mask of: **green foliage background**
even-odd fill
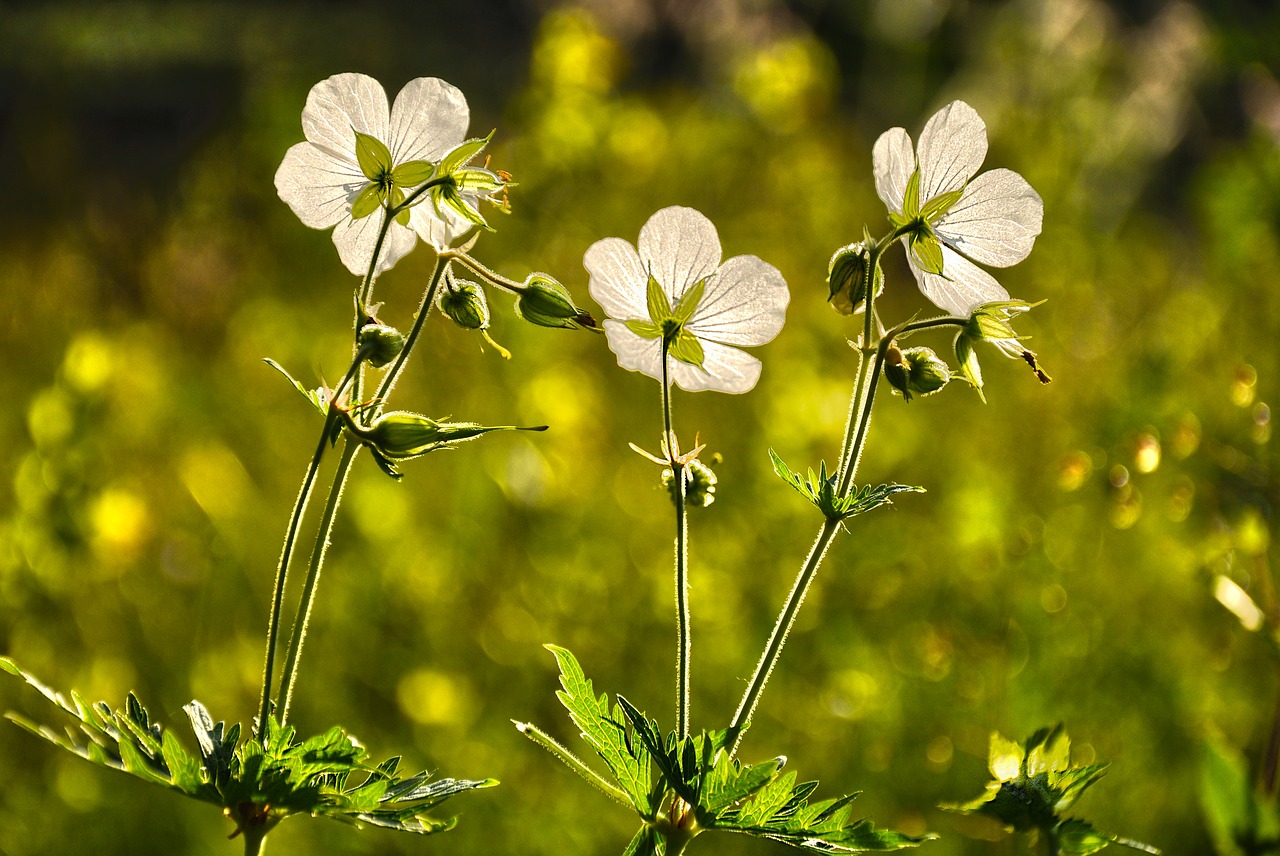
[[[748,760],[784,753],[828,795],[861,788],[860,809],[884,826],[942,833],[931,854],[1018,853],[996,830],[934,808],[980,791],[991,730],[1017,736],[1065,719],[1079,760],[1115,763],[1080,810],[1100,826],[1185,855],[1210,851],[1196,799],[1198,747],[1214,731],[1257,757],[1268,735],[1277,691],[1275,659],[1211,594],[1220,572],[1266,602],[1276,489],[1268,401],[1276,396],[1280,250],[1280,14],[1256,4],[1078,0],[695,3],[227,3],[9,3],[0,10],[0,296],[0,396],[0,650],[55,685],[119,704],[132,688],[167,725],[183,728],[182,705],[196,696],[219,718],[248,721],[255,713],[271,579],[289,509],[319,426],[314,413],[260,359],[271,355],[304,379],[337,378],[347,361],[351,287],[327,234],[302,228],[271,185],[311,84],[341,70],[371,73],[393,94],[412,76],[441,76],[467,92],[476,134],[495,128],[494,165],[515,173],[514,210],[475,253],[508,276],[548,270],[588,303],[581,253],[600,236],[634,238],[650,213],[671,203],[698,207],[716,223],[727,256],[751,252],[780,267],[793,291],[786,329],[761,355],[765,376],[750,396],[679,395],[676,428],[725,455],[717,504],[693,517],[694,726],[725,725],[818,520],[769,467],[769,445],[795,467],[835,458],[854,368],[850,323],[825,306],[825,266],[832,250],[886,224],[871,181],[870,145],[894,124],[916,133],[937,106],[962,97],[988,121],[991,164],[1019,170],[1045,198],[1045,228],[1029,260],[999,276],[1015,297],[1049,301],[1022,323],[1055,383],[1042,389],[1021,364],[986,359],[988,406],[960,387],[909,405],[887,397],[879,406],[862,478],[928,487],[861,521],[834,549],[743,747]],[[509,364],[462,331],[438,323],[396,395],[397,406],[490,423],[551,424],[545,436],[502,436],[410,465],[399,486],[362,460],[350,485],[303,664],[296,723],[313,732],[341,722],[380,757],[401,751],[412,768],[503,780],[502,788],[457,798],[458,830],[426,840],[294,820],[271,836],[272,853],[619,853],[636,824],[514,731],[513,717],[572,740],[545,641],[571,647],[595,681],[670,723],[674,649],[669,506],[652,468],[625,445],[655,446],[661,426],[657,384],[619,369],[601,337],[530,328],[495,294],[493,336],[516,354]],[[7,724],[0,728],[0,854],[233,853],[229,824],[208,809],[74,760]],[[420,248],[380,281],[385,319],[406,326],[431,263]],[[896,251],[884,310],[892,319],[924,307]],[[0,681],[0,707],[47,719],[42,698],[10,679]],[[717,840],[718,853],[782,852],[762,843]]]

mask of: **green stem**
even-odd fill
[[[457,253],[456,259],[473,273],[495,286],[511,292],[518,294],[525,290],[524,283],[512,280],[499,274],[466,253]]]
[[[517,730],[552,754],[591,785],[612,799],[628,808],[634,808],[629,796],[619,788],[612,784],[547,733],[531,723],[516,722]]]
[[[727,744],[730,758],[734,755],[744,729],[753,715],[762,693],[776,664],[815,575],[839,527],[839,520],[828,519],[824,523],[807,557],[779,616],[752,678],[727,731]]]
[[[319,469],[337,416],[336,408],[330,406],[317,446],[305,477],[290,518],[273,589],[272,606],[267,637],[264,672],[258,722],[258,735],[265,738],[265,724],[271,712],[271,687],[274,677],[275,655],[278,644],[284,590],[300,524],[305,514]],[[356,353],[351,365],[339,386],[330,393],[332,402],[337,400],[358,371],[367,355],[361,350]]]
[[[353,462],[362,446],[349,437],[344,442],[344,449],[332,483],[313,549],[309,568],[289,644],[283,681],[280,693],[281,708],[280,723],[285,724],[290,709],[301,650],[304,643],[316,589],[323,566],[344,487]],[[377,393],[378,402],[371,408],[370,419],[375,416],[398,380],[420,335],[448,263],[448,257],[440,256],[437,260],[413,326],[402,350],[383,379]]]
[[[677,713],[678,733],[681,740],[689,734],[690,688],[691,620],[689,601],[686,488],[687,472],[685,464],[677,459],[677,446],[672,424],[669,367],[669,339],[664,336],[662,347],[662,401],[664,424],[664,443],[668,460],[672,466],[676,515],[675,558],[675,592],[678,631],[677,650]]]
[[[243,829],[241,835],[244,845],[244,852],[245,856],[260,856],[264,851],[267,832],[253,825]]]

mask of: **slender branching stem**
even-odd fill
[[[726,743],[730,758],[735,754],[743,731],[753,715],[764,688],[776,665],[796,617],[816,573],[839,527],[839,520],[828,519],[824,523],[807,557],[778,618],[751,680],[727,731]]]
[[[503,276],[472,257],[465,253],[458,253],[456,257],[457,261],[473,273],[495,286],[517,294],[525,290],[525,284]]]
[[[531,723],[515,722],[517,730],[534,742],[544,748],[591,785],[612,799],[628,808],[634,808],[629,796],[619,788],[607,780],[547,733]]]
[[[685,492],[688,478],[686,464],[677,457],[678,446],[672,426],[671,394],[669,371],[669,339],[664,335],[662,347],[662,402],[664,425],[664,445],[668,461],[672,467],[676,521],[675,552],[675,594],[677,613],[677,724],[679,737],[683,739],[689,734],[690,688],[691,621],[689,601],[687,510]]]
[[[329,445],[329,441],[337,416],[337,410],[331,406],[325,420],[323,429],[290,518],[274,585],[266,648],[263,682],[257,728],[259,736],[265,740],[265,724],[271,712],[271,686],[274,679],[275,656],[280,629],[283,597],[288,571],[297,539],[298,531],[306,510],[323,457]],[[366,355],[363,350],[358,350],[351,365],[339,386],[330,392],[330,401],[337,401],[358,372]]]
[[[313,548],[312,555],[289,645],[280,696],[281,708],[280,720],[282,725],[286,721],[291,704],[301,650],[304,643],[317,584],[322,570],[338,509],[349,472],[362,445],[347,437],[334,477]],[[407,363],[408,357],[419,338],[449,261],[449,257],[441,255],[437,260],[413,326],[400,353],[380,384],[370,418],[375,416],[390,393]]]

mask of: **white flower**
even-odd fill
[[[333,239],[343,263],[353,274],[364,275],[369,267],[382,218],[381,206],[389,197],[394,205],[429,178],[435,165],[464,141],[470,114],[462,91],[437,78],[418,78],[405,85],[389,110],[386,93],[377,81],[363,74],[345,73],[323,80],[311,89],[301,118],[306,141],[290,147],[274,178],[278,194],[307,226],[318,229],[334,228]],[[377,271],[387,270],[412,249],[418,237],[443,250],[474,225],[449,208],[424,198],[390,225],[378,260]],[[371,169],[370,164],[385,159],[389,161]],[[359,208],[356,218],[352,214],[353,202]],[[480,195],[472,191],[471,203]]]
[[[956,100],[937,112],[925,125],[916,151],[906,130],[894,127],[880,136],[872,152],[877,193],[888,207],[895,224],[917,221],[924,226],[915,238],[904,238],[909,263],[922,292],[932,303],[961,317],[981,303],[1008,300],[1009,294],[992,276],[973,263],[1005,268],[1025,259],[1042,227],[1043,200],[1019,174],[1007,169],[995,169],[973,177],[987,155],[986,125],[971,106]]]
[[[721,264],[721,247],[714,225],[698,211],[683,207],[669,207],[656,212],[641,229],[637,248],[621,238],[606,238],[590,246],[583,259],[590,278],[589,291],[610,317],[602,323],[610,346],[622,367],[661,380],[663,336],[671,342],[668,366],[671,379],[686,391],[716,390],[738,394],[754,388],[761,371],[761,362],[738,347],[762,345],[773,339],[782,327],[790,293],[780,271],[755,256],[737,256]]]

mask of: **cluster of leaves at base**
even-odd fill
[[[1266,794],[1252,783],[1247,763],[1238,750],[1219,739],[1211,739],[1206,743],[1201,775],[1201,802],[1216,852],[1222,856],[1266,856],[1280,853],[1280,814],[1277,810],[1274,794]]]
[[[663,853],[669,835],[695,835],[707,830],[721,830],[775,840],[812,853],[854,853],[896,850],[913,846],[935,836],[914,837],[875,828],[868,819],[850,820],[850,804],[857,794],[810,803],[808,798],[818,786],[817,782],[796,783],[795,772],[781,773],[785,756],[746,766],[728,756],[728,732],[717,731],[679,739],[673,732],[664,737],[658,726],[620,695],[611,709],[606,695],[596,696],[592,684],[568,649],[548,645],[560,665],[562,690],[556,693],[583,737],[603,761],[622,791],[610,795],[623,796],[645,823],[625,851],[626,856],[656,856]]]
[[[74,690],[69,701],[6,658],[0,658],[0,668],[26,680],[49,700],[78,721],[79,729],[68,727],[64,734],[11,713],[7,716],[27,730],[87,760],[221,807],[241,828],[256,823],[268,829],[289,815],[303,813],[322,815],[349,823],[424,834],[447,830],[457,823],[455,818],[437,819],[425,813],[456,793],[497,784],[494,780],[431,779],[424,771],[404,778],[397,775],[398,756],[371,766],[365,748],[339,727],[299,742],[293,729],[269,719],[263,741],[247,735],[242,742],[240,724],[215,723],[198,700],[184,706],[200,749],[199,759],[188,752],[173,734],[154,722],[133,693],[128,695],[124,709],[113,711],[105,701],[90,705]]]
[[[810,467],[806,478],[791,470],[788,466],[771,448],[769,452],[775,473],[822,512],[830,520],[842,521],[892,503],[892,495],[903,492],[925,492],[923,487],[893,483],[874,486],[867,485],[856,487],[845,497],[838,494],[838,475],[828,475],[824,461],[820,461],[820,470],[816,475]]]
[[[1013,831],[1034,833],[1050,839],[1050,851],[1065,856],[1089,856],[1112,843],[1159,856],[1159,850],[1147,844],[1101,832],[1084,820],[1062,817],[1061,813],[1070,808],[1087,789],[1105,774],[1108,763],[1072,767],[1070,760],[1070,742],[1062,724],[1037,731],[1021,745],[994,732],[991,739],[989,765],[994,781],[987,783],[985,795],[966,803],[941,806],[947,810],[965,814],[977,814],[991,817]]]

